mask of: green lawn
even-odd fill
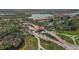
[[[63,50],[65,49],[60,46],[54,43],[42,40],[41,39],[41,44],[45,49],[50,50]]]
[[[21,49],[22,50],[36,50],[38,46],[37,45],[37,39],[33,36],[32,36],[27,33],[26,32],[25,38],[25,42],[23,43],[25,43]]]
[[[79,35],[79,29],[72,31],[57,31],[60,33],[64,34],[75,35]]]
[[[74,44],[72,39],[66,36],[60,35],[59,35],[61,38],[68,42],[72,44]]]
[[[70,43],[73,44],[73,43],[72,39],[66,36],[60,34],[65,34],[72,35],[79,35],[79,29],[78,29],[74,31],[59,31],[60,35],[59,33],[58,35],[65,40]],[[77,44],[79,44],[79,39],[76,40]]]
[[[19,50],[37,50],[38,46],[37,47],[38,43],[37,45],[37,39],[33,36],[32,36],[27,33],[26,32],[25,39],[25,43],[21,49]],[[61,47],[54,43],[49,42],[42,40],[41,41],[41,45],[48,50],[62,50],[65,49]]]

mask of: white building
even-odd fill
[[[79,12],[77,12],[75,13],[65,14],[63,15],[74,16],[78,14],[79,14]]]
[[[31,18],[36,21],[48,20],[51,18],[53,18],[53,15],[49,14],[31,14],[33,15],[29,18]]]

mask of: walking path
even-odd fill
[[[38,40],[38,50],[43,49],[43,50],[47,50],[44,47],[41,46],[41,44],[40,44],[40,39],[47,40],[47,41],[50,41],[57,44],[60,46],[66,49],[68,49],[68,50],[78,50],[79,49],[79,47],[78,48],[76,44],[75,41],[74,41],[75,46],[67,42],[65,40],[58,36],[56,33],[53,32],[51,32],[45,29],[46,33],[50,34],[51,36],[53,36],[56,40],[55,40],[45,35],[42,35],[42,33],[39,34],[39,33],[36,33],[36,32],[31,32],[37,39]],[[27,29],[28,28],[29,30],[28,30],[28,33],[30,30],[33,30],[31,28],[33,28],[34,26],[39,26],[28,22],[26,22],[28,25],[24,27],[28,27],[24,29]],[[74,38],[76,37],[77,40],[79,37],[73,36],[72,37],[68,35],[65,35],[65,36],[67,36],[71,38],[74,40]],[[33,27],[32,26],[33,26]],[[64,34],[63,35],[64,35]]]
[[[70,38],[71,40],[72,38],[72,42],[73,41],[75,46],[77,46],[77,44],[75,40],[79,39],[79,35],[74,35],[62,34],[59,33],[59,34]]]

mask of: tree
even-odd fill
[[[57,18],[58,19],[53,21],[54,23],[53,22],[55,29],[56,29],[69,30],[76,30],[78,22],[77,21],[75,18],[65,17],[62,19],[64,20]]]

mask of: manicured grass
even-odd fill
[[[62,34],[66,34],[73,35],[79,35],[79,29],[72,31],[58,31]]]
[[[67,37],[68,36],[61,35],[61,34],[74,35],[79,35],[79,29],[72,31],[59,31],[60,35],[59,33],[59,36],[68,42],[72,44],[74,44],[71,38]],[[77,44],[79,44],[79,39],[76,40]]]
[[[50,50],[63,50],[65,49],[60,46],[54,43],[42,40],[41,39],[41,44],[45,49]]]
[[[74,44],[72,39],[68,37],[63,35],[59,35],[62,39],[72,44]]]

